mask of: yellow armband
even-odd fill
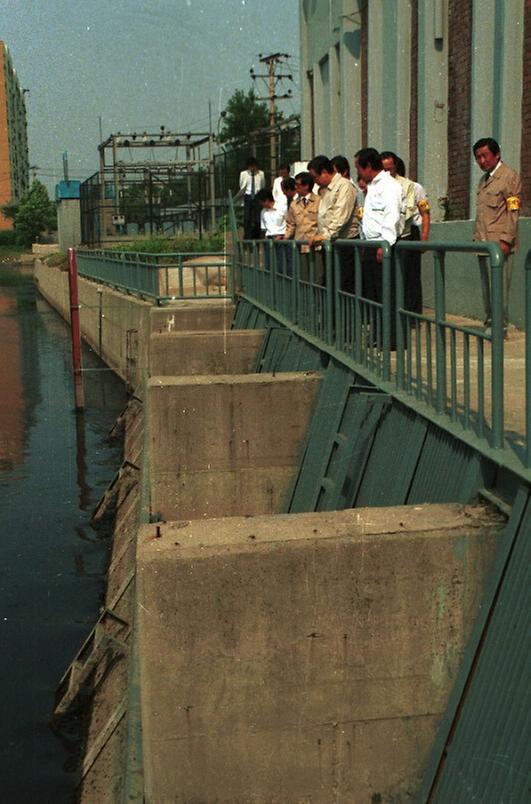
[[[429,212],[431,208],[428,200],[426,199],[421,199],[418,203],[418,208],[420,213],[427,212]]]
[[[509,196],[506,200],[506,206],[508,212],[514,211],[518,211],[521,206],[521,202],[519,196]]]
[[[356,217],[359,219],[357,220],[362,220],[363,216],[364,208],[360,206],[358,206],[356,210]]]

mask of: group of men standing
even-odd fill
[[[290,177],[290,165],[283,165],[271,192],[265,186],[265,179],[255,160],[249,160],[245,171],[240,174],[240,193],[244,199],[244,232],[246,240],[258,238],[263,233],[269,238],[305,241],[300,247],[302,253],[312,250],[318,255],[324,241],[360,239],[367,241],[386,241],[392,248],[398,240],[428,240],[430,231],[430,205],[423,187],[407,178],[404,163],[398,155],[390,151],[379,152],[373,148],[363,148],[355,154],[356,183],[351,177],[348,160],[344,156],[328,157],[319,154],[309,162],[307,170]],[[508,322],[508,301],[512,270],[512,258],[516,245],[521,186],[519,176],[502,162],[498,143],[490,137],[474,143],[473,150],[477,164],[485,172],[478,185],[475,241],[498,241],[505,259],[504,280],[504,305],[505,327]],[[404,308],[414,313],[422,313],[421,256],[419,251],[408,250],[405,254]],[[382,302],[382,248],[363,249],[363,297]],[[339,248],[342,290],[354,292],[354,262],[352,249]],[[491,302],[487,257],[479,257],[486,328],[491,326]],[[322,269],[317,281],[324,281]],[[394,305],[394,281],[391,281],[393,300]]]

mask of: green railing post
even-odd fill
[[[363,281],[363,270],[361,254],[361,249],[355,246],[354,249],[354,269],[355,273],[354,278],[355,299],[354,303],[355,317],[354,323],[355,335],[355,350],[356,360],[361,363],[362,355],[362,309]]]
[[[404,253],[399,242],[395,248],[396,270],[396,386],[400,389],[404,389],[404,361],[405,357],[404,350],[405,346],[404,339],[404,323],[402,315],[399,312],[404,306],[405,264]]]
[[[389,244],[385,241],[381,241],[382,255],[382,314],[383,354],[382,377],[384,381],[390,380],[390,362],[391,328],[391,267],[392,253]]]
[[[525,265],[525,292],[526,296],[525,305],[525,324],[526,330],[525,353],[525,363],[526,405],[526,455],[525,459],[527,468],[531,468],[531,249],[527,255]]]
[[[292,292],[294,301],[295,313],[294,322],[299,325],[301,309],[300,294],[301,290],[300,285],[300,250],[295,240],[291,240],[288,247],[291,251],[292,278],[293,288]]]
[[[446,316],[445,307],[445,261],[444,252],[436,249],[433,256],[434,262],[435,313],[436,339],[436,409],[438,413],[444,413],[446,408],[446,349],[445,320]]]
[[[489,256],[491,279],[491,305],[492,315],[491,338],[491,385],[492,447],[497,448],[502,448],[504,444],[504,321],[503,279],[504,259],[498,244],[491,244]]]
[[[334,308],[334,296],[336,291],[334,286],[332,260],[333,255],[332,246],[329,240],[324,242],[325,266],[326,310],[326,335],[328,345],[334,345],[334,324],[333,320]]]

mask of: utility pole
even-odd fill
[[[276,100],[285,99],[292,97],[292,91],[290,88],[285,94],[277,94],[277,84],[283,80],[293,81],[293,77],[291,73],[277,72],[277,69],[282,70],[282,65],[286,66],[290,55],[285,53],[273,53],[265,55],[260,54],[260,62],[267,66],[267,74],[256,74],[252,67],[250,73],[253,80],[262,79],[267,83],[268,94],[264,97],[257,97],[256,100],[267,100],[269,103],[269,112],[270,162],[271,178],[273,179],[276,173],[277,163],[277,133],[275,130],[277,114]]]

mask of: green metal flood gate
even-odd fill
[[[342,240],[325,243],[321,252],[301,248],[302,242],[267,240],[236,241],[233,262],[235,295],[256,305],[273,320],[289,328],[338,359],[344,360],[368,380],[448,430],[454,435],[526,479],[531,480],[531,251],[526,262],[526,302],[527,318],[525,382],[528,400],[520,434],[505,429],[504,387],[503,255],[498,245],[491,243],[399,242],[392,250],[385,241]],[[451,319],[446,311],[446,281],[445,258],[450,252],[479,254],[489,265],[492,299],[492,324],[490,331]],[[434,308],[420,313],[405,308],[407,257],[410,252],[433,254]],[[382,248],[381,275],[381,302],[364,297],[362,260],[365,251]],[[344,289],[346,264],[353,274],[348,291]]]
[[[160,254],[99,250],[77,249],[78,272],[80,276],[140,297],[152,300],[160,305],[176,299],[203,298],[231,298],[230,277],[227,254],[223,252],[201,253],[164,253]]]

